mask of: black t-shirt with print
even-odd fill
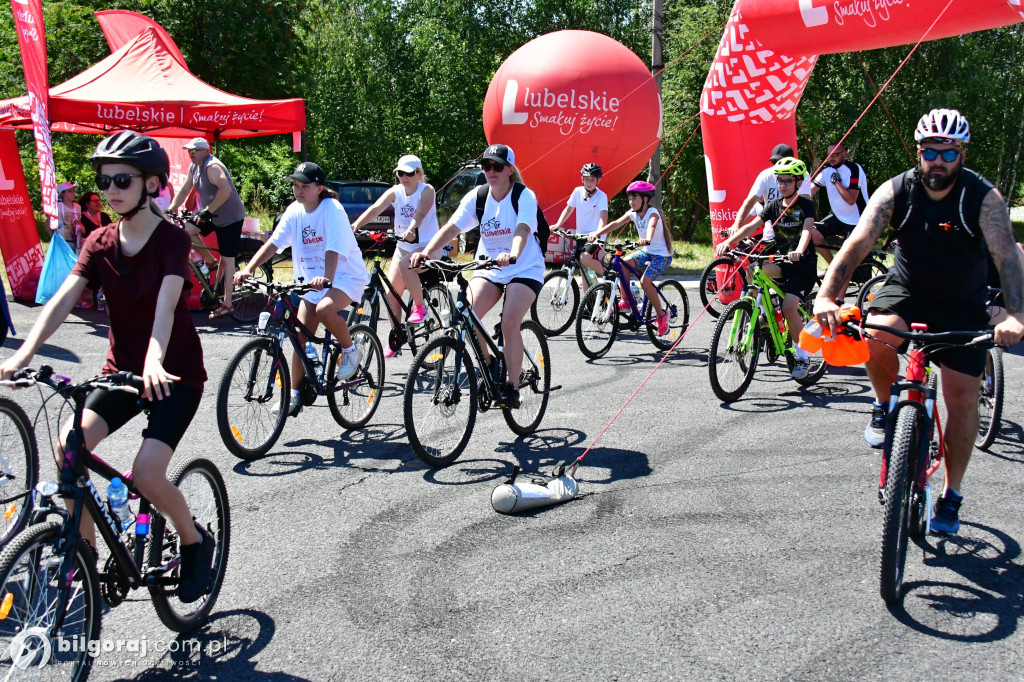
[[[805,221],[809,218],[813,221],[816,216],[816,208],[814,202],[803,196],[799,196],[788,210],[784,210],[792,198],[779,197],[769,202],[760,213],[761,220],[765,222],[766,226],[774,224],[776,239],[780,246],[779,251],[784,253],[797,249]],[[813,246],[809,243],[803,253],[803,257],[797,263],[785,264],[814,276],[816,269]]]

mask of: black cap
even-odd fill
[[[793,148],[787,144],[777,144],[773,149],[769,160],[773,163],[787,157],[795,157]]]
[[[499,144],[493,144],[487,147],[482,157],[483,160],[488,160],[507,165],[515,165],[515,157],[514,153],[507,145]]]
[[[318,165],[312,162],[304,162],[299,164],[293,174],[286,176],[286,179],[294,179],[304,184],[314,183],[323,185],[326,180],[326,175],[322,168]]]

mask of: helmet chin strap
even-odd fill
[[[146,191],[145,182],[149,176],[143,176],[143,189],[138,203],[135,208],[126,213],[119,213],[122,219],[127,220],[131,220],[147,205],[149,197],[149,193]]]

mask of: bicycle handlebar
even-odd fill
[[[859,325],[849,320],[846,325],[867,336],[867,330],[873,330],[884,331],[902,339],[912,340],[920,344],[939,343],[964,346],[981,345],[988,347],[994,346],[992,330],[931,332],[915,330],[906,331],[888,326],[866,321]]]
[[[499,265],[496,260],[484,257],[477,260],[473,260],[461,263],[439,259],[424,259],[419,263],[419,267],[429,268],[451,273],[458,273],[476,270],[486,270],[499,268],[504,266]],[[509,265],[516,263],[516,257],[511,257]]]
[[[315,290],[306,283],[302,282],[290,283],[281,283],[269,282],[253,277],[249,277],[236,285],[236,289],[255,291],[256,288],[265,288],[271,296],[289,293],[303,294]],[[329,280],[325,288],[331,288],[334,284]]]
[[[51,366],[43,365],[39,369],[25,368],[16,372],[10,380],[0,380],[0,386],[9,386],[17,388],[29,387],[38,383],[42,383],[59,391],[66,390],[71,384],[71,378],[55,374]],[[74,386],[75,391],[88,387],[99,389],[123,391],[141,395],[144,387],[144,383],[142,377],[126,371],[96,376]]]

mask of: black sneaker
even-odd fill
[[[872,409],[870,422],[864,433],[865,440],[870,447],[875,448],[879,448],[883,446],[885,439],[886,417],[886,411],[884,405],[873,405]]]
[[[196,523],[196,528],[202,537],[202,542],[195,544],[180,546],[181,563],[180,580],[177,592],[178,599],[185,603],[191,603],[203,597],[207,592],[211,579],[211,572],[216,543],[215,539],[210,532]]]
[[[521,405],[519,390],[511,383],[507,382],[502,387],[499,393],[499,401],[506,407],[514,409],[518,409]]]
[[[942,497],[937,500],[933,508],[933,515],[931,521],[931,532],[936,534],[947,535],[957,534],[960,525],[959,518],[959,510],[962,503],[963,497],[954,493],[947,491]]]

